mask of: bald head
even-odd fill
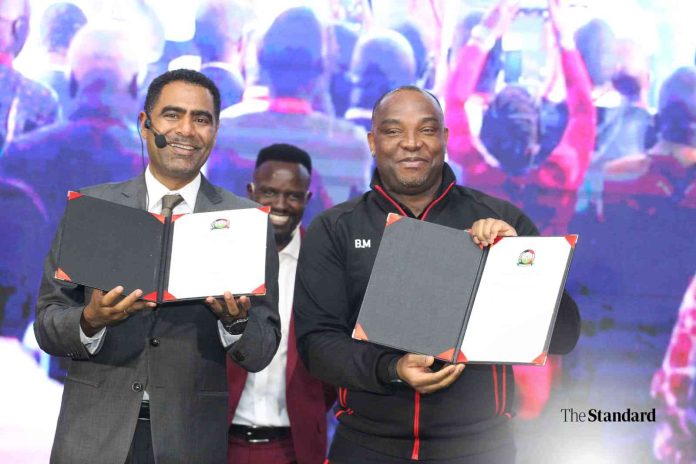
[[[68,55],[68,61],[73,78],[82,86],[88,85],[92,79],[108,77],[115,80],[111,83],[121,88],[129,85],[138,72],[140,64],[136,47],[122,28],[107,26],[94,27],[88,26],[78,32],[71,44]]]
[[[419,87],[410,85],[402,86],[387,92],[378,99],[373,108],[371,121],[374,130],[375,123],[384,104],[391,96],[400,92],[416,92],[421,94],[430,100],[434,103],[436,113],[440,123],[443,123],[444,117],[442,107],[438,99],[430,92]]]
[[[240,47],[246,23],[252,19],[253,13],[245,3],[238,0],[202,0],[196,14],[196,28],[193,40],[201,55],[204,62],[213,61],[226,61],[230,59],[229,55]]]

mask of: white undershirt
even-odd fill
[[[298,228],[294,233],[292,238],[288,245],[279,252],[279,273],[278,277],[279,291],[279,313],[281,321],[281,339],[277,352],[268,367],[257,373],[249,373],[238,405],[232,423],[241,425],[254,426],[274,426],[278,427],[290,425],[287,409],[286,396],[286,371],[288,344],[289,326],[291,315],[297,263],[300,247],[300,233]]]
[[[172,214],[188,214],[193,212],[201,183],[201,173],[190,182],[180,189],[174,191],[170,190],[155,178],[148,167],[145,171],[145,180],[147,191],[147,211],[153,213],[160,213],[162,208],[162,199],[165,195],[172,194],[179,194],[185,199],[173,208]],[[100,350],[104,340],[106,331],[106,327],[102,328],[98,333],[91,337],[86,337],[80,326],[80,339],[90,354],[95,355]],[[242,336],[240,335],[232,335],[227,332],[220,321],[218,321],[218,327],[221,341],[224,347],[228,347]],[[145,390],[143,400],[145,401],[149,400],[149,395]]]

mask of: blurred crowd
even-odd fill
[[[223,107],[217,145],[207,167],[207,176],[215,183],[243,196],[259,149],[273,142],[290,143],[306,150],[313,157],[313,199],[305,216],[306,222],[323,209],[365,192],[373,165],[366,139],[374,103],[387,89],[414,84],[434,92],[444,108],[449,133],[448,160],[457,174],[459,183],[511,201],[531,216],[543,234],[581,233],[581,246],[592,251],[577,259],[573,272],[581,286],[609,292],[657,295],[685,289],[693,272],[695,246],[689,246],[696,218],[696,66],[677,67],[662,82],[655,82],[648,56],[635,39],[619,38],[605,20],[597,17],[577,27],[569,18],[573,10],[557,0],[536,7],[510,0],[490,2],[489,8],[464,8],[448,29],[441,2],[385,2],[397,6],[392,23],[375,17],[378,1],[328,1],[329,19],[309,7],[293,7],[281,12],[265,25],[248,0],[200,0],[192,39],[181,42],[165,40],[164,24],[145,0],[132,2],[129,22],[91,21],[75,2],[51,2],[32,23],[30,0],[3,0],[0,4],[0,233],[4,238],[0,268],[0,334],[20,337],[33,316],[33,302],[42,260],[63,210],[66,190],[132,177],[146,166],[136,122],[149,81],[183,57],[194,57],[200,69],[220,87]],[[15,62],[31,33],[37,36],[43,56],[31,80],[16,69]],[[542,393],[522,404],[522,414],[536,415],[550,387],[551,372],[530,389]],[[526,32],[522,45],[515,43],[512,32]],[[676,307],[661,308],[673,318]],[[647,305],[634,311],[655,310]]]

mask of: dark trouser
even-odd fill
[[[289,437],[272,440],[266,443],[251,443],[241,438],[230,435],[228,441],[228,464],[295,464],[297,463],[291,438]]]
[[[353,442],[347,440],[339,434],[335,434],[330,448],[329,457],[327,464],[412,464],[415,462],[438,464],[511,464],[515,463],[516,451],[514,444],[510,444],[501,448],[474,455],[460,457],[451,459],[423,460],[413,461],[413,460],[385,455],[359,445]]]
[[[138,419],[133,439],[125,464],[155,464],[150,425],[150,421],[148,420]]]

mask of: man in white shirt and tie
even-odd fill
[[[306,205],[310,198],[311,158],[304,150],[289,144],[274,144],[261,149],[257,157],[253,180],[247,187],[249,198],[270,208],[270,220],[274,230],[279,260],[279,309],[282,337],[278,351],[268,367],[258,373],[248,374],[232,362],[228,362],[230,432],[229,437],[228,464],[260,463],[269,464],[323,464],[326,452],[326,413],[336,399],[335,389],[310,376],[298,356],[295,344],[292,308],[296,268],[301,242],[301,222]]]
[[[123,286],[104,292],[53,279],[61,234],[59,230],[46,262],[37,307],[35,331],[40,346],[51,355],[71,357],[51,458],[52,463],[192,463],[224,463],[228,423],[226,419],[227,388],[225,364],[228,357],[246,371],[261,371],[271,360],[280,341],[280,327],[277,309],[277,254],[266,253],[266,296],[236,299],[227,291],[221,300],[211,297],[198,301],[181,301],[158,306],[142,301],[142,289],[123,296]],[[151,84],[139,119],[150,162],[144,174],[122,183],[100,185],[81,190],[84,194],[165,215],[254,207],[258,205],[209,183],[199,172],[215,144],[220,110],[220,93],[210,79],[192,70],[174,70],[157,77]],[[268,249],[274,245],[269,224]],[[223,266],[242,266],[246,263],[219,263]]]

